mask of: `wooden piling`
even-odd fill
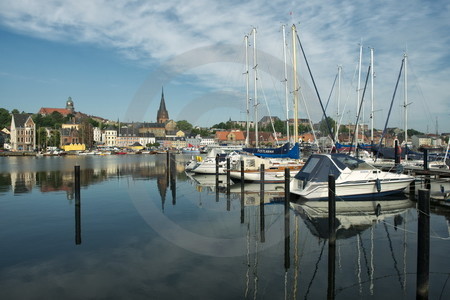
[[[227,157],[226,164],[226,170],[227,168],[226,172],[227,176],[226,178],[227,182],[227,195],[231,194],[230,193],[230,187],[231,183],[230,174],[230,159],[231,158]]]
[[[336,205],[336,201],[335,199],[336,193],[335,178],[333,174],[329,174],[328,179],[328,196],[329,200],[328,202],[328,206],[329,214],[328,212],[329,228],[329,244],[335,244],[336,237],[335,234],[335,225]]]
[[[81,186],[80,184],[81,180],[80,179],[80,167],[81,166],[77,165],[74,167],[75,181],[75,232],[75,244],[77,245],[81,244],[81,210],[80,191]]]
[[[423,154],[423,169],[427,171],[428,169],[429,171],[428,160],[428,149],[424,149]]]
[[[416,292],[416,299],[428,299],[429,283],[429,265],[430,243],[430,190],[426,189],[419,189],[418,208],[419,212],[418,221],[418,230],[417,253],[417,269]]]
[[[217,154],[215,158],[215,174],[216,178],[215,176],[216,182],[216,190],[218,190],[219,182],[219,155]]]
[[[285,188],[284,211],[284,235],[285,249],[284,264],[285,270],[289,269],[290,265],[290,213],[289,209],[290,205],[290,169],[286,167],[285,172]]]
[[[415,189],[416,191],[415,184],[415,180],[414,180],[410,183],[409,190],[409,196],[410,200],[415,200]]]
[[[261,242],[265,242],[265,221],[264,202],[264,164],[261,164],[260,167],[260,236]]]

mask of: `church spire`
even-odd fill
[[[162,92],[160,105],[159,109],[157,113],[157,122],[160,123],[164,123],[168,121],[169,119],[168,111],[167,111],[164,98],[164,92],[162,87]]]

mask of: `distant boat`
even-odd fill
[[[193,144],[188,144],[188,146],[183,148],[182,148],[181,152],[184,154],[200,154],[200,150],[199,148],[192,145]]]
[[[329,189],[328,184],[328,178],[329,174],[333,174],[335,178],[336,192],[336,200],[378,196],[383,196],[400,193],[414,180],[413,176],[403,174],[386,172],[380,170],[360,159],[344,154],[312,154],[301,170],[292,180],[290,186],[290,191],[304,199],[311,200],[323,200],[328,198]]]

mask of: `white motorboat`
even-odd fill
[[[328,183],[329,174],[333,174],[335,178],[336,194],[336,200],[377,196],[384,196],[402,192],[414,180],[413,176],[402,174],[398,172],[394,173],[382,171],[367,163],[362,160],[345,154],[312,154],[301,170],[292,180],[290,186],[290,192],[308,200],[314,200],[327,199],[329,190]]]
[[[282,183],[285,179],[285,169],[289,167],[291,177],[295,176],[305,164],[300,160],[294,159],[272,158],[264,158],[252,155],[241,155],[239,159],[234,162],[231,166],[230,177],[234,180],[241,181],[241,167],[240,160],[244,161],[244,181],[247,182],[261,183],[261,165],[264,164],[264,183]]]
[[[218,174],[225,174],[226,168],[226,159],[230,157],[230,163],[239,158],[239,154],[235,152],[232,152],[228,154],[223,151],[219,149],[213,149],[204,159],[204,160],[198,163],[195,167],[191,169],[192,172],[198,174],[216,174],[216,156],[219,155],[219,167]]]

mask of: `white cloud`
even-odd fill
[[[327,97],[338,66],[342,64],[347,75],[351,76],[358,58],[358,44],[362,38],[364,49],[364,73],[368,65],[368,46],[375,49],[375,58],[377,106],[386,107],[391,97],[404,49],[408,49],[411,65],[415,67],[418,79],[422,81],[423,94],[433,101],[439,110],[430,109],[432,114],[439,115],[443,123],[449,111],[449,97],[445,88],[450,74],[448,50],[450,39],[448,35],[450,14],[449,5],[444,2],[410,1],[408,5],[395,1],[388,2],[346,1],[333,2],[325,1],[262,1],[226,2],[198,0],[181,3],[177,1],[38,1],[0,1],[2,25],[13,30],[45,39],[67,42],[94,44],[113,49],[128,59],[137,61],[147,66],[153,66],[193,49],[220,43],[240,45],[243,37],[255,25],[258,31],[257,48],[282,60],[280,25],[296,23],[323,99]],[[231,70],[229,66],[218,67],[210,68],[204,67],[197,71],[199,85],[205,85],[222,89],[221,82],[232,83],[224,77]],[[421,120],[420,114],[411,105],[411,112],[424,125],[427,120]],[[449,120],[444,125],[450,127]],[[239,80],[234,85],[243,83]]]

